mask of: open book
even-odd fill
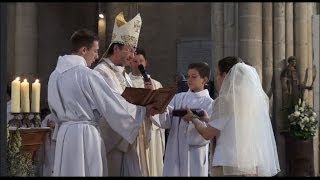
[[[126,87],[126,88],[122,94],[122,98],[123,97],[129,102],[136,105],[145,106],[151,104],[155,102],[155,108],[162,112],[163,112],[173,97],[176,93],[177,89],[175,88],[161,88],[154,90],[144,88],[140,88]]]

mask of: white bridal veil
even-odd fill
[[[280,170],[276,145],[273,131],[269,115],[269,100],[262,88],[258,74],[254,68],[244,63],[237,63],[226,76],[222,84],[219,95],[215,102],[214,106],[213,119],[218,119],[228,121],[220,134],[219,140],[223,146],[224,150],[220,159],[224,159],[222,166],[225,175],[238,175],[251,174],[259,176],[275,176]]]

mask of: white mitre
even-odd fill
[[[138,40],[142,23],[141,17],[139,12],[132,20],[131,20],[128,22],[125,21],[123,14],[123,12],[121,12],[116,16],[113,30],[112,37],[110,45],[114,43],[118,43],[126,45],[137,48]]]

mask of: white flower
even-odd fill
[[[313,108],[304,101],[300,99],[299,98],[299,103],[295,105],[295,111],[293,112],[288,116],[288,121],[289,119],[290,126],[299,127],[299,128],[295,130],[298,131],[300,135],[296,135],[299,137],[304,137],[302,138],[311,137],[309,136],[313,137],[318,127],[317,113],[314,112]]]
[[[315,122],[315,118],[312,116],[311,118],[310,116],[310,121],[313,122]]]
[[[304,127],[304,125],[300,123],[299,124],[300,128],[303,129]]]

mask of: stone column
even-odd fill
[[[308,31],[308,69],[309,67],[308,76],[308,80],[307,85],[311,85],[313,77],[312,68],[312,66],[317,64],[318,62],[319,64],[319,59],[316,60],[316,56],[320,57],[319,56],[319,51],[316,49],[320,47],[316,47],[313,45],[319,45],[319,22],[318,20],[318,24],[315,23],[316,18],[319,18],[315,15],[316,13],[316,4],[311,2],[307,4],[309,10],[307,15]],[[313,139],[313,157],[314,174],[315,176],[319,176],[319,128],[314,138]],[[316,101],[320,100],[315,98],[319,98],[319,94],[315,94],[315,85],[313,91],[308,91],[308,99],[310,103],[314,108],[315,112],[316,111],[320,110],[315,106]],[[317,68],[317,73],[314,75],[319,76],[319,68]]]
[[[263,3],[262,8],[262,21],[263,25],[262,32],[263,33],[262,40],[262,63],[263,67],[262,70],[262,82],[263,88],[266,93],[268,93],[269,97],[271,96],[272,91],[271,87],[273,72],[273,33],[272,14],[273,10],[272,7],[272,3]]]
[[[16,7],[15,38],[15,48],[14,50],[15,54],[14,65],[14,70],[15,74],[19,75],[23,78],[28,78],[29,83],[33,82],[34,78],[38,78],[37,59],[38,61],[37,53],[38,45],[37,41],[38,41],[37,11],[37,7],[36,3],[16,3]]]
[[[311,3],[307,3],[308,12],[307,17],[307,26],[308,50],[308,57],[307,62],[308,60],[308,74],[307,85],[311,85],[312,81],[313,73],[312,74],[313,58],[313,52],[312,35],[312,17],[314,13],[313,12],[313,3],[309,2]],[[313,106],[313,91],[308,91],[308,100],[311,106]]]
[[[274,96],[273,97],[274,101],[273,108],[276,125],[275,132],[275,136],[277,141],[278,153],[280,165],[281,170],[280,175],[284,175],[286,173],[285,160],[285,152],[284,137],[279,135],[283,129],[284,123],[284,114],[287,114],[282,111],[282,88],[280,78],[281,71],[283,70],[285,63],[285,7],[285,3],[273,3],[273,33],[274,38],[273,49],[274,54],[273,61],[273,68],[275,84]]]
[[[7,31],[11,33],[9,33],[7,33],[7,78],[8,82],[12,82],[11,81],[16,78],[15,64],[15,33],[13,33],[11,32],[15,32],[16,20],[16,4],[14,3],[7,3],[7,21],[12,23],[7,23]]]
[[[314,56],[313,58],[313,62],[316,66],[318,72],[319,72],[320,66],[320,40],[319,35],[320,37],[320,15],[318,14],[319,15],[314,15],[312,19],[313,20],[312,24],[313,34],[313,52]],[[313,144],[314,158],[315,176],[319,176],[319,147],[319,127],[314,138]],[[319,102],[319,92],[320,88],[319,83],[320,82],[319,73],[318,73],[315,80],[314,85],[314,95],[313,100],[314,102],[313,106],[315,111],[318,112],[320,111]]]
[[[299,73],[300,81],[303,82],[305,78],[306,69],[308,68],[308,64],[309,58],[308,53],[309,55],[308,46],[308,18],[308,13],[309,7],[308,9],[307,3],[295,3],[294,6],[295,15],[294,13],[294,19],[295,25],[294,23],[295,39],[295,53],[298,60],[297,64]],[[310,101],[308,98],[308,93],[306,90],[304,96],[305,97],[308,103],[310,103]]]
[[[101,57],[103,53],[104,53],[108,46],[106,43],[106,21],[105,17],[103,18],[99,18],[98,23],[98,30],[99,44],[100,48],[99,49],[99,54]],[[106,16],[106,14],[103,15]]]
[[[262,79],[262,3],[253,3],[239,3],[239,55],[243,60],[247,61],[253,65],[256,69],[259,75],[260,79]]]
[[[237,41],[236,36],[236,24],[235,17],[236,19],[235,12],[235,4],[234,2],[230,2],[228,3],[224,3],[224,57],[229,56],[235,56],[235,44],[236,46],[235,42]]]
[[[285,57],[287,58],[294,55],[294,38],[293,40],[294,35],[293,18],[293,3],[291,2],[287,2],[285,6],[285,14],[286,32],[286,37],[285,41],[286,47],[286,55]]]
[[[224,4],[222,3],[211,3],[211,29],[212,33],[211,34],[213,46],[212,53],[212,59],[213,57],[211,71],[214,73],[211,73],[213,77],[215,77],[217,73],[217,71],[218,61],[224,57]],[[216,78],[212,78],[215,79],[217,79]]]

